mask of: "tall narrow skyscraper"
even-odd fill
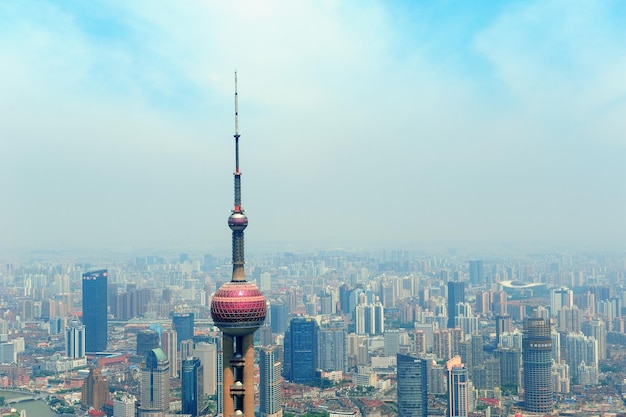
[[[551,380],[552,348],[551,327],[549,322],[542,318],[527,318],[524,323],[524,330],[522,342],[523,375],[524,395],[524,407],[526,411],[540,413],[550,413],[553,409],[553,392]]]
[[[138,417],[164,417],[169,410],[169,362],[165,354],[159,347],[148,352],[141,368],[140,395],[140,404],[138,410]]]
[[[427,417],[428,413],[428,405],[427,384],[428,380],[427,369],[427,361],[416,356],[397,353],[397,394],[398,416],[407,417]]]
[[[465,302],[465,282],[455,282],[451,281],[447,283],[448,290],[447,307],[448,321],[447,328],[455,328],[455,320],[457,313],[457,304]]]
[[[235,72],[235,136],[234,207],[228,219],[228,224],[232,232],[232,258],[233,268],[231,281],[223,285],[213,296],[211,306],[211,315],[214,322],[223,332],[223,386],[223,416],[243,415],[245,417],[254,417],[254,359],[253,334],[264,323],[267,309],[265,297],[255,284],[246,281],[244,266],[244,231],[248,224],[248,220],[242,208],[241,197],[241,174],[239,164],[239,143],[237,78]]]
[[[448,417],[467,417],[469,412],[469,379],[468,370],[463,364],[460,357],[457,356],[447,361],[446,365],[448,376]]]
[[[173,328],[177,333],[177,347],[180,351],[180,342],[187,340],[192,340],[194,335],[194,313],[185,313],[177,312],[172,314],[172,324]]]
[[[197,417],[200,413],[203,407],[203,367],[198,357],[189,357],[182,361],[181,372],[182,413],[191,415],[193,417]]]
[[[82,301],[83,323],[85,327],[85,344],[86,352],[100,352],[107,350],[108,323],[107,310],[107,281],[108,273],[106,269],[84,273],[82,277]]]
[[[85,357],[85,328],[77,317],[75,317],[70,320],[66,329],[66,356],[73,359]]]
[[[177,356],[178,350],[177,333],[174,329],[163,330],[162,337],[162,341],[161,346],[169,361],[170,365],[170,377],[174,378],[178,378],[178,365]]]
[[[260,349],[260,409],[262,417],[282,417],[282,364],[279,360],[278,346],[267,346]]]
[[[475,287],[484,284],[483,261],[481,260],[474,260],[469,262],[469,276],[471,284]]]

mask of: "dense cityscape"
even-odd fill
[[[352,415],[359,416],[460,415],[507,415],[529,412],[587,415],[625,411],[622,396],[625,374],[624,275],[626,256],[621,253],[571,251],[514,254],[518,249],[508,248],[496,256],[469,260],[465,251],[452,249],[438,255],[407,251],[327,251],[316,253],[279,253],[250,258],[246,266],[249,281],[256,282],[267,299],[267,320],[254,334],[255,410],[263,415]],[[52,253],[39,260],[16,262],[4,259],[2,273],[2,387],[57,399],[80,414],[92,408],[116,416],[133,416],[146,388],[142,376],[158,370],[162,380],[163,407],[173,414],[215,415],[220,412],[222,345],[220,333],[210,316],[211,296],[230,278],[230,259],[208,255],[119,256],[106,262],[106,272],[87,262],[62,262]],[[108,338],[102,339],[89,328],[108,325]],[[412,372],[419,377],[407,383],[402,377]],[[197,398],[192,412],[185,398]],[[537,339],[546,347],[537,353]],[[161,353],[150,360],[154,348]],[[530,355],[544,356],[534,361]]]

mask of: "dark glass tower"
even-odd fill
[[[107,269],[84,273],[82,277],[82,300],[83,324],[85,327],[85,351],[91,353],[105,351],[107,348],[108,323],[107,310]]]
[[[551,327],[548,321],[541,318],[527,318],[524,323],[522,346],[524,398],[524,407],[526,411],[538,413],[550,413],[553,409],[553,396],[551,380],[552,348]]]
[[[177,347],[180,351],[180,343],[185,340],[192,340],[194,335],[194,313],[172,313],[172,320],[173,328],[177,333]]]
[[[182,413],[191,415],[193,417],[198,416],[201,412],[203,403],[202,399],[203,393],[203,367],[199,358],[195,357],[190,357],[182,361],[181,379],[182,391]]]
[[[398,416],[407,417],[427,417],[428,413],[428,405],[427,384],[428,380],[427,371],[427,361],[411,355],[397,353],[397,394]]]
[[[457,304],[465,302],[465,282],[457,282],[450,281],[448,284],[448,294],[447,303],[448,323],[447,328],[455,328],[455,323],[456,314],[457,307],[456,309]]]
[[[285,350],[286,374],[286,378],[290,381],[296,383],[308,383],[315,378],[318,360],[318,339],[319,327],[316,321],[310,317],[296,317],[291,320],[290,326],[285,335],[284,346]]]
[[[159,347],[160,343],[158,332],[151,330],[142,330],[137,333],[137,338],[136,355],[144,357],[151,350]]]

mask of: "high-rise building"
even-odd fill
[[[522,345],[524,397],[524,409],[529,412],[548,413],[553,410],[553,396],[551,378],[552,350],[551,327],[549,321],[542,318],[527,318],[524,323],[524,329]]]
[[[299,316],[292,319],[288,330],[285,335],[284,343],[285,355],[285,376],[287,380],[296,383],[307,383],[314,379],[318,363],[318,339],[319,327],[316,321],[312,318]]]
[[[599,360],[606,359],[606,326],[604,321],[599,319],[592,319],[592,320],[583,322],[581,326],[582,332],[587,336],[594,337],[597,342],[597,356]]]
[[[151,350],[159,347],[159,335],[157,331],[146,329],[140,330],[137,334],[137,338],[136,355],[144,357]]]
[[[129,394],[124,394],[120,396],[113,399],[113,417],[135,417],[136,413],[136,406],[135,408],[136,398]]]
[[[404,354],[397,354],[397,394],[398,416],[407,417],[427,417],[428,413],[428,401],[427,388],[428,382],[427,361],[416,356]]]
[[[573,308],[573,291],[564,287],[559,288],[554,288],[550,290],[550,313],[552,317],[557,317],[559,312],[563,308]]]
[[[196,417],[201,413],[203,406],[203,367],[199,358],[195,357],[189,357],[182,361],[181,372],[181,386],[182,408],[182,413],[191,415],[192,417]]]
[[[180,351],[180,343],[185,340],[193,340],[194,332],[194,313],[188,313],[175,312],[171,314],[172,316],[172,324],[173,328],[177,333],[177,347]]]
[[[457,304],[465,302],[465,282],[458,282],[450,281],[447,285],[448,290],[447,299],[447,309],[448,319],[447,328],[455,328],[455,321],[457,310]]]
[[[170,377],[174,378],[178,378],[178,367],[177,356],[178,350],[177,333],[174,329],[170,329],[162,331],[162,344],[161,344],[163,352],[165,353],[170,363]]]
[[[212,396],[216,394],[217,347],[217,345],[213,343],[199,342],[194,347],[194,356],[199,357],[203,370],[203,395]]]
[[[474,260],[469,262],[469,273],[470,283],[475,287],[484,284],[483,260]]]
[[[457,356],[447,361],[446,366],[448,375],[448,417],[467,417],[469,413],[469,379],[468,370],[463,364],[460,357]]]
[[[501,385],[513,387],[514,385],[516,391],[520,384],[521,354],[521,350],[514,348],[499,348],[494,352],[500,361],[500,379]]]
[[[159,347],[148,352],[141,367],[140,396],[140,404],[138,410],[138,417],[165,417],[169,410],[169,378],[170,374],[169,369],[169,362],[166,355]]]
[[[512,320],[511,316],[507,315],[498,315],[495,320],[496,322],[496,347],[500,342],[500,338],[502,334],[512,332]]]
[[[267,346],[260,349],[260,409],[262,417],[282,417],[282,364],[279,360],[279,351],[278,346]]]
[[[66,356],[73,359],[85,357],[85,328],[77,317],[73,317],[69,322],[65,334],[66,338],[65,342],[66,346]]]
[[[347,371],[347,334],[343,320],[334,321],[324,326],[319,330],[318,337],[318,363],[317,367],[326,371]]]
[[[97,410],[100,410],[109,398],[109,388],[106,379],[102,376],[100,368],[95,367],[90,369],[89,375],[84,379],[81,391],[81,402],[88,407],[92,407]]]
[[[107,279],[108,273],[106,269],[84,273],[82,276],[82,316],[86,334],[85,339],[85,346],[86,352],[101,352],[107,349],[108,324],[107,307]]]
[[[222,285],[212,298],[211,313],[214,322],[223,333],[222,403],[224,416],[241,415],[245,417],[254,417],[254,332],[264,323],[267,311],[266,299],[255,284],[246,281],[244,266],[244,232],[249,222],[242,208],[241,197],[241,175],[239,163],[238,99],[235,74],[235,136],[234,207],[228,219],[228,224],[232,232],[232,258],[233,268],[231,281]]]

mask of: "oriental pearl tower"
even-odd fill
[[[254,417],[254,359],[253,334],[264,322],[266,315],[266,298],[255,284],[246,281],[244,267],[244,231],[249,223],[241,204],[241,174],[239,166],[238,97],[237,92],[237,76],[235,72],[235,135],[234,207],[228,219],[228,224],[232,232],[232,257],[233,269],[231,281],[223,285],[213,296],[211,306],[211,315],[214,322],[223,333],[223,417],[237,416]]]

